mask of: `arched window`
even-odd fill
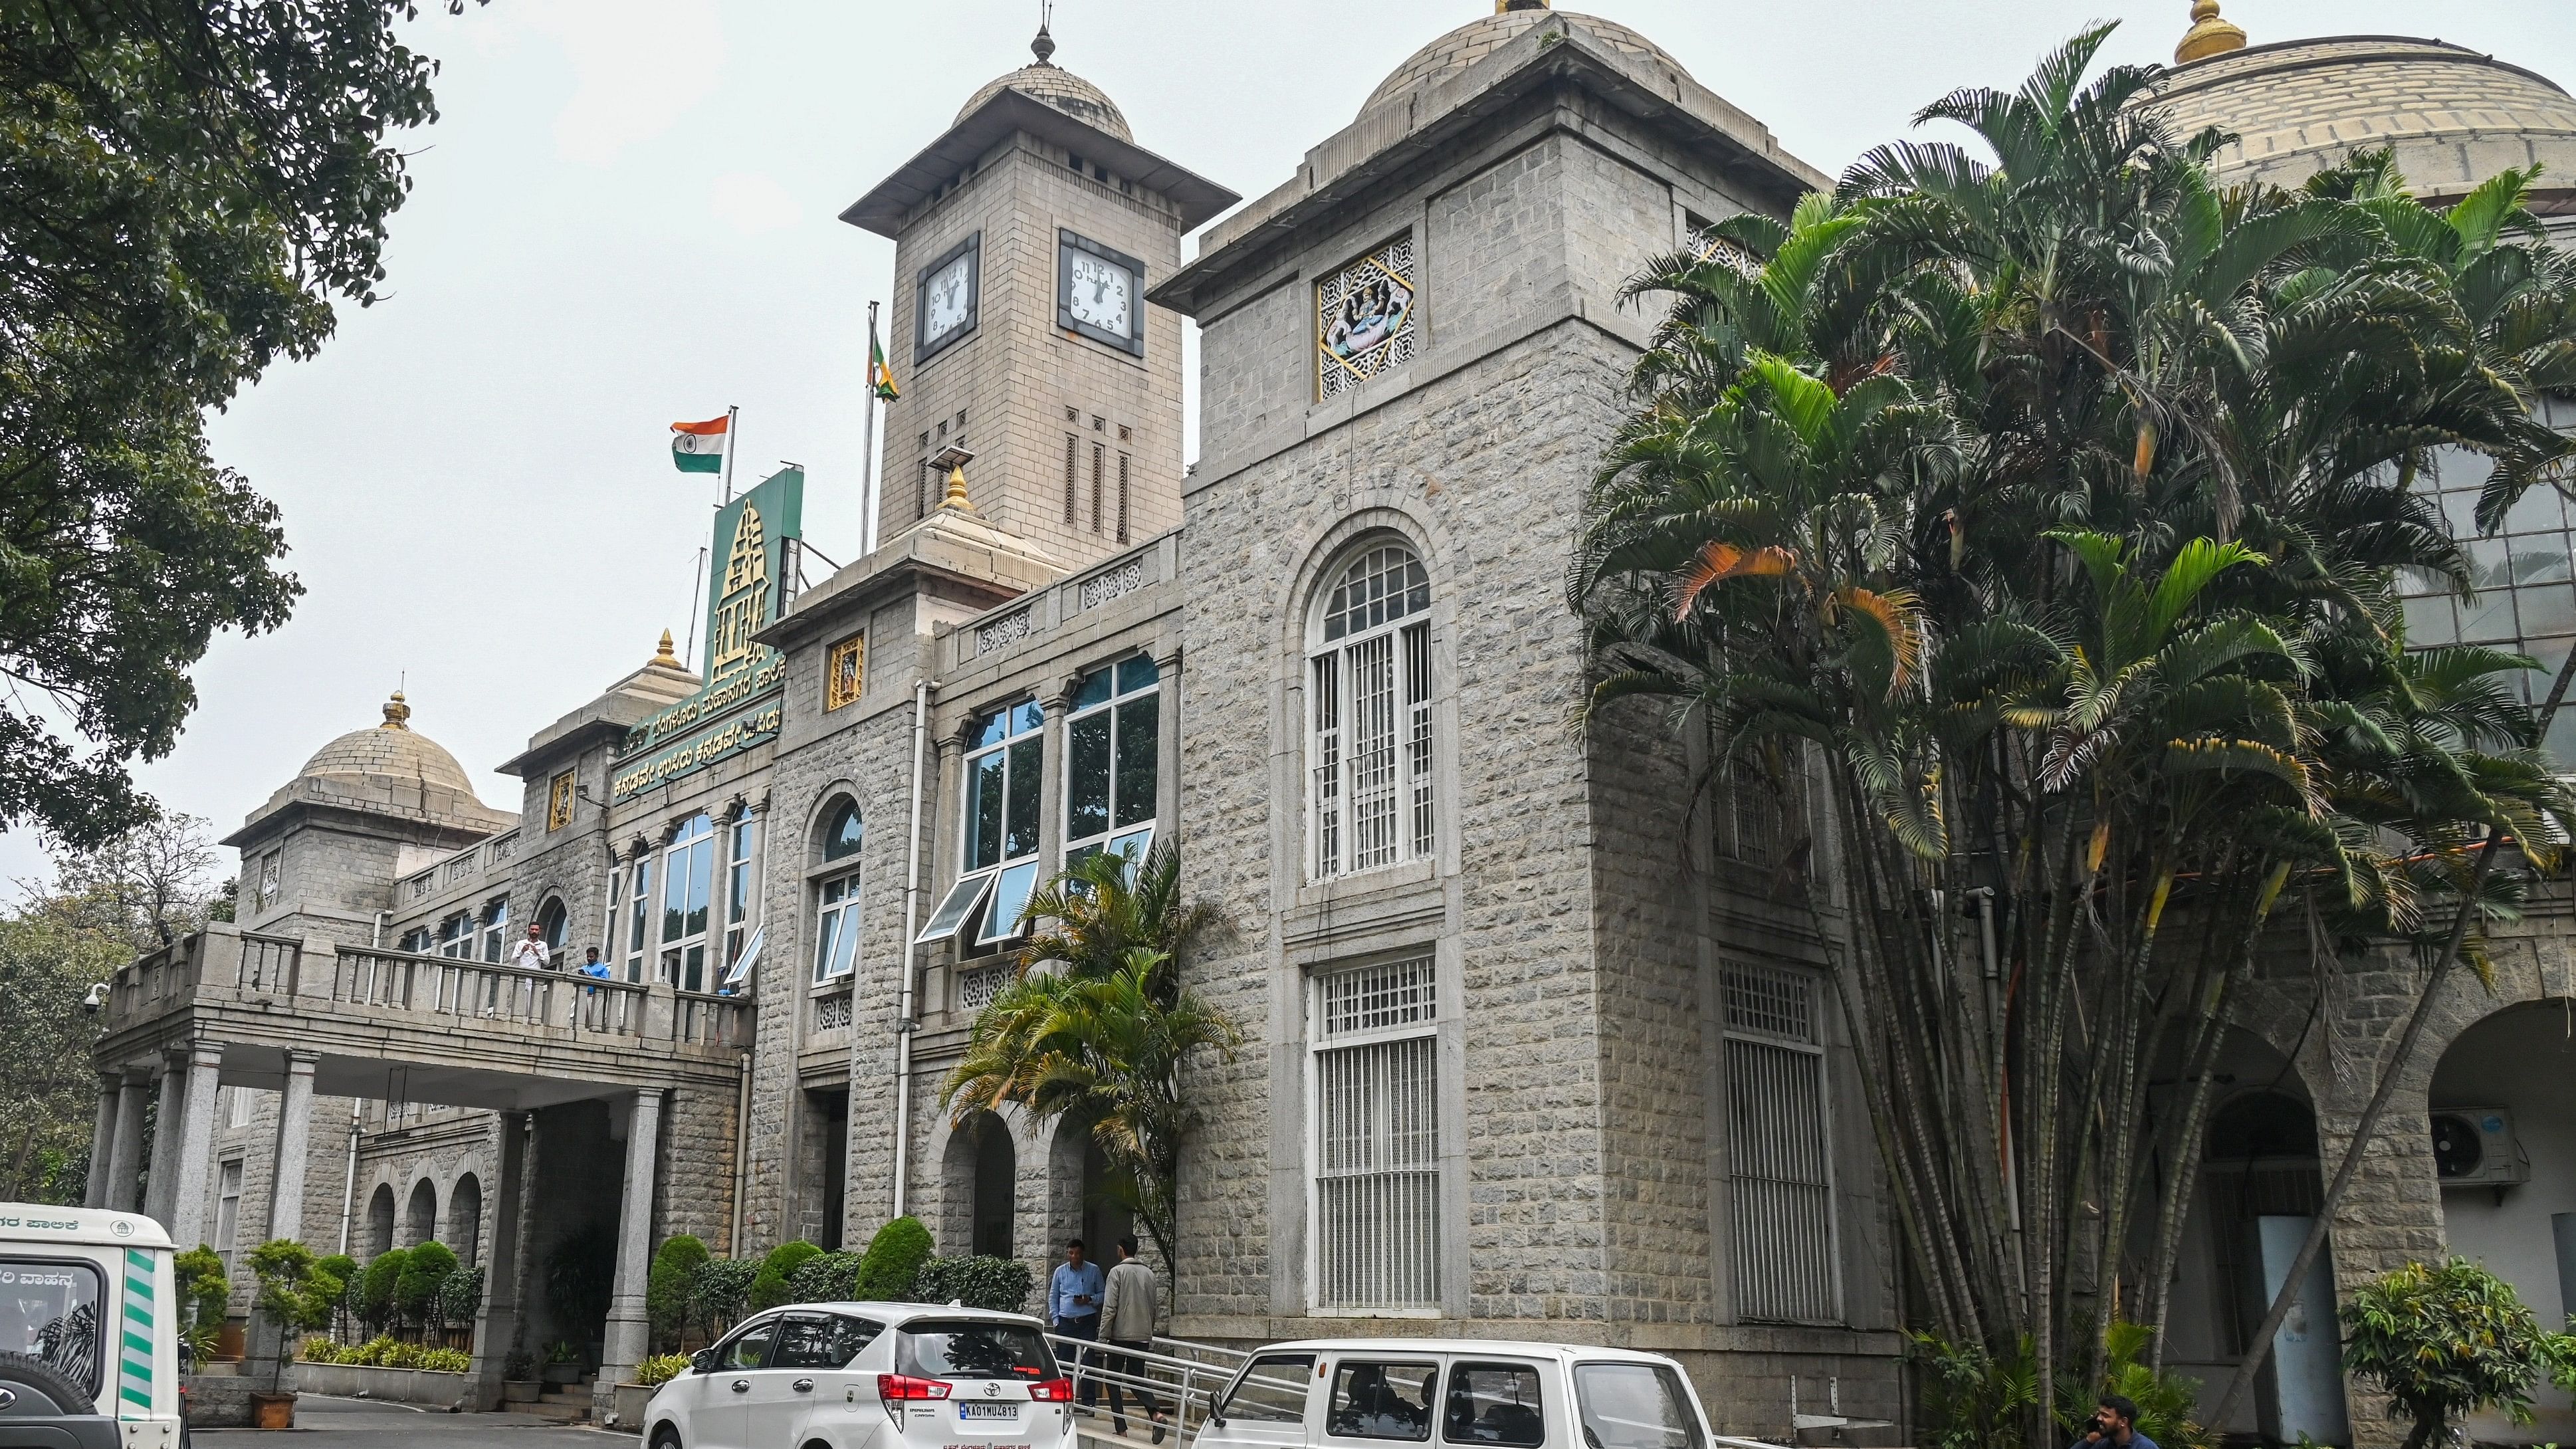
[[[568,923],[568,912],[560,897],[550,897],[540,909],[538,921],[543,939],[550,951],[558,951],[564,946]]]
[[[698,992],[707,989],[706,947],[715,845],[714,823],[709,814],[701,813],[681,823],[664,855],[660,971],[662,980],[685,991]]]
[[[1319,879],[1431,857],[1436,847],[1431,664],[1428,617],[1431,595],[1426,570],[1413,551],[1398,542],[1367,546],[1329,578],[1312,624],[1309,681],[1309,857],[1312,874]]]
[[[860,872],[858,865],[864,834],[864,822],[854,802],[844,799],[830,812],[821,837],[821,858],[824,863],[848,862],[850,870],[828,877],[820,884],[813,979],[820,984],[852,974],[860,927]]]

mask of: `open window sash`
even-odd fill
[[[993,888],[995,874],[988,872],[958,880],[913,943],[916,947],[940,944],[958,936],[975,910]]]
[[[995,887],[991,903],[976,938],[977,945],[997,944],[1019,936],[1019,921],[1035,888],[1038,869],[1037,861],[1031,860],[1006,867],[994,874]]]
[[[728,988],[740,986],[747,980],[760,954],[765,938],[765,924],[754,928],[740,955],[732,964],[723,978],[721,985]]]

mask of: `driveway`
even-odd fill
[[[438,1449],[614,1449],[635,1444],[635,1435],[582,1426],[562,1426],[522,1413],[455,1414],[375,1401],[306,1395],[298,1399],[295,1431],[284,1432],[243,1429],[196,1429],[190,1438],[210,1449],[248,1449],[264,1444],[279,1449],[391,1449],[411,1443],[433,1444]]]

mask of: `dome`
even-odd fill
[[[1121,111],[1098,86],[1050,63],[1056,45],[1042,27],[1032,49],[1038,59],[1032,64],[997,78],[978,89],[957,115],[960,123],[1004,89],[1015,90],[1133,145],[1133,136]]]
[[[2428,200],[2454,199],[2503,169],[2542,164],[2536,210],[2576,210],[2576,98],[2543,77],[2453,43],[2400,37],[2354,36],[2288,42],[2221,51],[2176,67],[2160,82],[2155,100],[2185,137],[2215,125],[2239,135],[2213,159],[2221,179],[2293,186],[2358,149],[2390,145],[2411,188]]]
[[[1445,34],[1415,52],[1373,91],[1360,111],[1363,116],[1399,98],[1452,78],[1524,33],[1553,19],[1616,53],[1657,63],[1684,77],[1689,72],[1653,41],[1627,26],[1592,16],[1533,7],[1482,17]]]
[[[474,789],[466,773],[443,747],[408,728],[410,709],[398,691],[384,707],[384,723],[340,735],[314,754],[298,774],[298,782],[320,779],[338,783],[364,781],[416,789],[422,783],[475,799]]]

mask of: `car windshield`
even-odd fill
[[[1703,1449],[1703,1440],[1687,1389],[1673,1369],[1644,1363],[1580,1364],[1574,1374],[1577,1404],[1586,1449]]]
[[[0,1256],[0,1351],[29,1355],[65,1373],[94,1396],[99,1390],[100,1316],[101,1281],[97,1268],[85,1263]]]
[[[900,1349],[901,1372],[934,1378],[1001,1378],[1034,1381],[1057,1378],[1057,1367],[1038,1331],[1020,1324],[969,1320],[923,1320],[903,1326]]]

